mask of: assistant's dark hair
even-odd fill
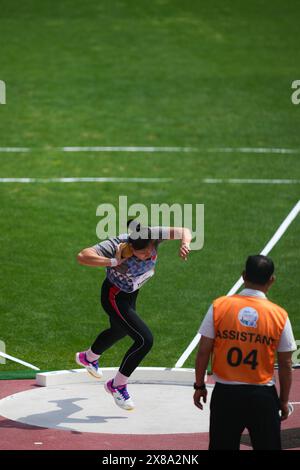
[[[127,222],[127,226],[129,231],[129,236],[128,241],[132,246],[135,250],[141,250],[146,248],[151,242],[151,229],[148,227],[144,227],[133,219],[132,219]]]
[[[246,279],[247,280],[253,283],[261,285],[265,285],[267,283],[274,272],[274,264],[271,258],[261,255],[252,255],[247,258],[245,271]]]

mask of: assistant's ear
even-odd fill
[[[271,286],[276,280],[276,276],[273,274],[270,278],[269,282],[269,286]]]
[[[267,290],[269,290],[272,285],[275,281],[276,280],[276,276],[274,275],[272,275],[266,284]]]

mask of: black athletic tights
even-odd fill
[[[118,341],[128,335],[135,341],[126,353],[119,369],[122,374],[129,377],[150,350],[153,343],[153,337],[151,332],[147,326],[136,313],[136,299],[139,292],[127,293],[122,291],[105,278],[101,292],[101,301],[103,308],[109,317],[110,323],[110,328],[100,333],[91,347],[92,352],[100,355]]]

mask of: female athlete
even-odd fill
[[[134,342],[123,358],[116,376],[105,384],[105,390],[112,395],[117,405],[123,409],[131,410],[135,407],[127,389],[128,379],[152,347],[153,337],[149,328],[139,316],[136,310],[136,301],[140,289],[154,274],[157,257],[158,246],[164,240],[181,239],[179,255],[185,261],[190,251],[191,233],[189,229],[178,227],[142,227],[129,220],[129,229],[134,226],[134,231],[129,234],[122,234],[117,237],[108,239],[92,247],[83,249],[78,256],[78,262],[83,265],[99,267],[106,267],[106,277],[102,285],[101,296],[102,307],[109,317],[110,327],[100,333],[88,350],[76,354],[76,363],[86,368],[89,373],[98,378],[103,377],[98,365],[98,358],[115,343],[126,336],[130,336]]]

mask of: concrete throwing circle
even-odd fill
[[[116,434],[174,434],[208,432],[209,428],[209,404],[212,387],[208,386],[208,399],[203,411],[198,410],[193,403],[193,390],[191,385],[162,382],[158,383],[130,383],[128,388],[135,402],[136,410],[129,412],[123,410],[116,406],[111,395],[106,393],[102,383],[91,380],[89,382],[47,386],[15,394],[0,400],[0,415],[12,420],[31,425],[70,431]]]

